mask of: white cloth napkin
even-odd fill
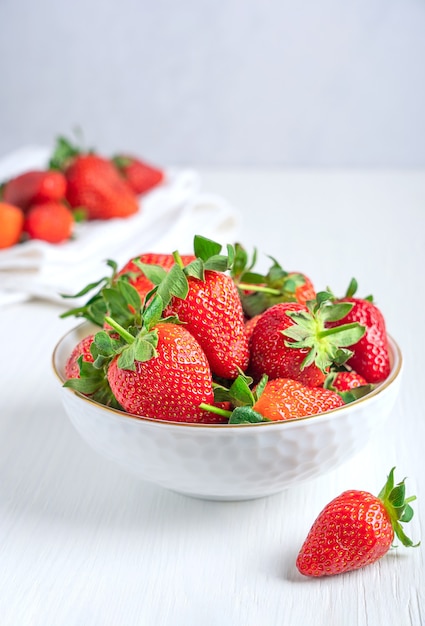
[[[164,183],[141,198],[141,211],[128,219],[98,220],[76,225],[73,240],[60,244],[51,244],[37,240],[28,241],[0,251],[0,306],[36,297],[64,303],[60,294],[74,294],[87,284],[109,274],[110,270],[105,263],[107,259],[112,259],[122,266],[132,257],[147,252],[171,252],[177,249],[182,253],[191,252],[194,234],[201,234],[224,244],[236,241],[240,214],[222,197],[202,192],[200,175],[193,169],[167,169]],[[29,147],[18,151],[0,161],[0,182],[28,169],[43,168],[47,163],[49,152],[46,148]]]

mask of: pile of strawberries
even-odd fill
[[[344,297],[338,298],[329,291],[317,292],[308,276],[297,272],[286,272],[275,259],[266,274],[254,272],[256,253],[251,263],[242,245],[228,246],[224,255],[220,244],[196,235],[193,255],[167,254],[145,254],[131,259],[121,268],[109,260],[111,274],[84,288],[76,295],[80,298],[91,291],[95,291],[85,305],[70,310],[64,314],[88,319],[101,328],[97,333],[87,335],[74,348],[66,363],[66,385],[102,403],[136,415],[175,422],[245,424],[293,419],[335,409],[365,394],[388,377],[390,370],[390,355],[384,318],[372,299],[355,297],[356,281],[352,280]],[[395,484],[393,467],[379,496],[360,490],[347,490],[329,503],[317,517],[297,556],[296,566],[302,575],[317,577],[347,572],[375,562],[389,551],[395,534],[405,546],[417,546],[405,535],[401,523],[410,521],[414,513],[410,504],[416,496],[405,498],[405,481]]]
[[[29,239],[37,239],[56,244],[69,240],[73,236],[75,222],[83,220],[104,220],[118,217],[125,218],[138,212],[140,208],[140,196],[161,183],[164,177],[164,172],[134,156],[120,154],[110,158],[103,157],[93,151],[83,151],[60,136],[47,168],[43,169],[26,171],[0,184],[0,249],[8,248]]]
[[[254,272],[256,254],[251,262],[241,244],[228,245],[225,255],[221,245],[204,237],[195,236],[193,255],[167,254],[145,254],[131,259],[121,269],[109,260],[113,274],[82,290],[77,297],[96,289],[85,306],[72,309],[65,314],[88,318],[102,329],[76,345],[67,365],[67,385],[104,403],[136,415],[169,421],[201,423],[239,423],[286,420],[335,409],[367,393],[390,374],[390,357],[384,317],[371,298],[355,298],[356,282],[352,281],[346,296],[338,298],[328,291],[316,292],[310,279],[305,274],[285,271],[275,259],[266,274]]]

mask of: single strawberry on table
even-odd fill
[[[388,552],[396,535],[405,547],[417,547],[419,543],[414,545],[411,539],[405,535],[402,523],[412,520],[413,510],[410,504],[416,497],[405,498],[405,479],[398,484],[394,484],[394,468],[392,468],[385,484],[377,497],[366,491],[354,490],[345,491],[326,505],[313,524],[297,556],[296,565],[301,574],[314,577],[339,574],[355,570],[375,562]]]

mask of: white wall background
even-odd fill
[[[71,134],[76,125],[82,127],[87,143],[108,154],[120,149],[131,150],[163,164],[210,166],[276,166],[425,167],[425,0],[117,0],[0,0],[0,156],[27,144],[52,144],[57,134]]]

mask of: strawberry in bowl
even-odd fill
[[[61,385],[63,407],[77,430],[94,449],[145,480],[196,497],[225,500],[257,498],[277,492],[336,468],[365,446],[373,432],[384,424],[398,396],[403,357],[395,341],[386,334],[389,369],[385,379],[375,383],[350,366],[368,328],[357,320],[347,319],[355,303],[337,301],[330,292],[311,290],[312,300],[297,301],[297,281],[288,284],[280,266],[272,282],[235,266],[240,262],[240,247],[231,245],[226,247],[196,235],[192,254],[152,255],[144,252],[121,268],[108,261],[113,273],[76,295],[98,289],[85,304],[64,313],[85,320],[58,342],[53,355],[53,366]],[[246,306],[247,294],[262,293],[252,309],[253,299]],[[252,318],[254,327],[247,333],[247,325]]]

